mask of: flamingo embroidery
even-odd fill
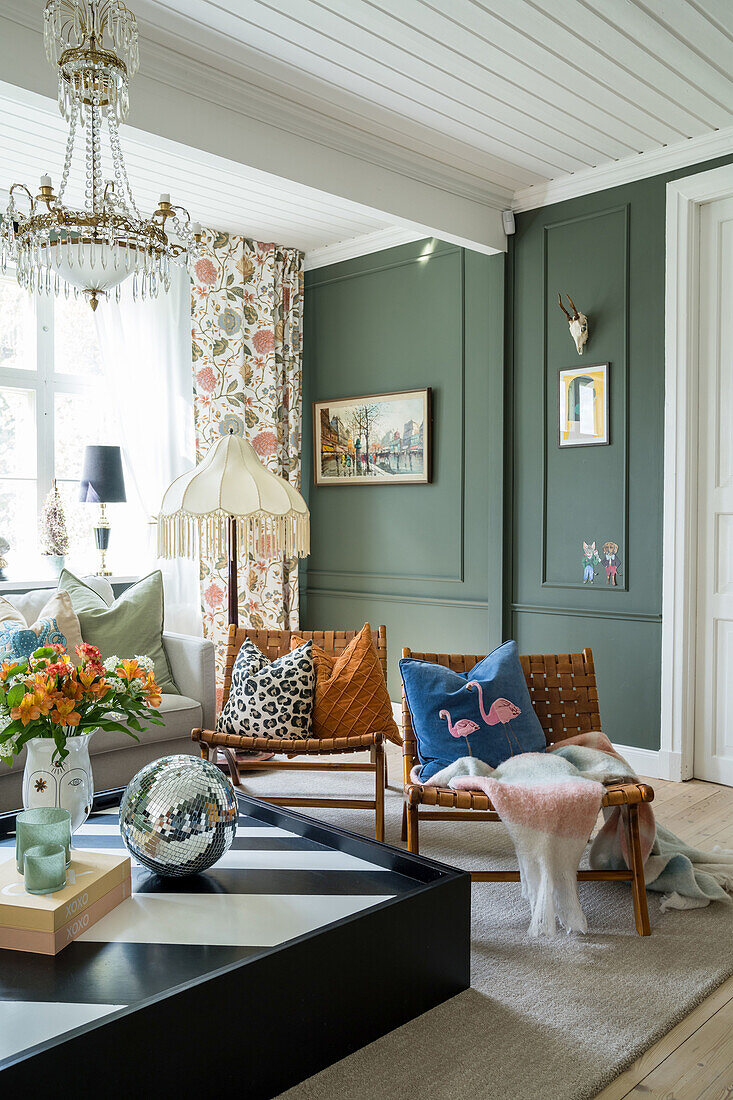
[[[468,690],[478,689],[479,705],[483,721],[490,726],[502,724],[511,754],[515,754],[507,731],[507,727],[515,741],[519,754],[523,751],[516,734],[511,725],[511,720],[521,715],[521,709],[508,699],[502,697],[495,700],[487,713],[484,708],[482,686],[478,681],[470,681],[467,685]]]
[[[452,737],[457,738],[465,738],[466,740],[469,756],[472,756],[468,737],[473,733],[479,729],[478,724],[469,719],[460,719],[453,725],[450,714],[446,709],[439,712],[439,718],[447,720],[449,731]]]

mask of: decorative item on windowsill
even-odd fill
[[[8,565],[8,563],[4,556],[10,549],[10,543],[4,538],[0,537],[0,580],[6,579],[4,572]]]
[[[8,259],[15,264],[19,284],[36,292],[85,294],[93,310],[113,289],[119,301],[120,284],[132,275],[134,297],[156,296],[160,287],[169,290],[171,263],[187,266],[197,258],[201,231],[183,207],[171,205],[169,194],[162,194],[157,208],[149,219],[142,216],[135,203],[123,158],[118,127],[127,117],[129,106],[128,84],[138,69],[138,32],[136,18],[120,0],[47,0],[44,12],[44,37],[48,61],[58,69],[58,106],[69,127],[64,164],[58,194],[54,194],[50,175],[41,176],[39,192],[35,195],[22,183],[11,185],[7,210],[0,226],[0,264],[4,272]],[[86,132],[86,188],[84,209],[74,209],[64,201],[79,123]],[[114,179],[102,180],[100,136],[104,117],[108,125]],[[15,203],[22,194],[23,211]]]
[[[230,430],[229,434],[221,437],[198,466],[177,478],[165,492],[158,519],[158,553],[160,557],[198,557],[200,543],[205,553],[229,559],[228,600],[229,624],[238,625],[238,550],[262,559],[308,555],[310,544],[309,511],[301,494],[284,478],[272,472],[262,464],[250,443]]]
[[[84,822],[90,813],[94,791],[89,752],[90,737],[99,730],[125,733],[138,741],[137,732],[143,732],[145,724],[164,725],[154,709],[161,705],[161,695],[148,656],[125,659],[111,657],[103,664],[99,650],[84,643],[76,648],[80,663],[76,666],[60,644],[38,648],[29,658],[0,663],[0,760],[12,767],[13,757],[26,747],[27,753],[22,786],[23,807],[55,806],[70,810],[72,832]]]
[[[106,554],[109,546],[110,526],[106,513],[106,503],[126,502],[126,497],[120,446],[88,445],[85,450],[80,488],[80,501],[100,504],[100,518],[94,529],[96,546],[100,553],[100,566],[96,575],[108,577],[112,574],[106,564]]]
[[[60,573],[69,550],[69,541],[63,504],[54,479],[52,488],[44,502],[41,519],[41,539],[43,555],[48,557],[57,577]]]

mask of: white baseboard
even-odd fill
[[[693,772],[691,762],[683,766],[683,757],[681,752],[661,749],[659,753],[659,777],[670,781],[681,782],[693,778]]]
[[[638,776],[649,778],[672,778],[664,773],[659,751],[623,745],[614,743],[614,748],[627,762]]]

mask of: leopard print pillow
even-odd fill
[[[314,663],[310,641],[270,663],[255,644],[247,639],[240,649],[233,666],[231,686],[228,699],[217,722],[217,728],[221,733],[250,736],[305,739],[310,735],[315,679]]]

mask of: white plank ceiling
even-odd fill
[[[170,192],[173,203],[187,207],[194,221],[232,232],[241,232],[260,241],[272,241],[307,251],[327,247],[344,240],[384,231],[390,223],[362,211],[356,204],[194,149],[125,126],[122,131],[123,151],[132,188],[141,211],[152,211],[162,190]],[[42,173],[49,173],[57,187],[61,174],[68,130],[54,102],[0,83],[0,190],[6,191],[13,182],[25,182],[34,190]],[[84,139],[78,132],[75,156],[66,201],[84,205]],[[103,127],[102,154],[106,176],[113,175],[107,132]]]
[[[256,73],[317,112],[375,138],[395,143],[510,193],[733,126],[733,0],[138,0],[134,5],[147,35],[185,54],[206,54],[222,71]]]
[[[141,30],[141,74],[165,81],[174,69],[204,94],[207,79],[231,91],[231,110],[263,119],[312,141],[315,148],[331,146],[365,162],[382,163],[404,176],[496,209],[537,205],[556,189],[574,182],[576,192],[609,185],[610,171],[650,174],[661,167],[639,168],[668,151],[686,164],[705,158],[693,152],[717,134],[714,156],[733,147],[733,0],[130,0]],[[298,247],[318,257],[349,242],[387,239],[400,231],[378,200],[367,206],[127,127],[122,136],[130,175],[142,208],[151,209],[160,190],[169,191],[203,223]],[[66,129],[52,102],[29,91],[0,83],[0,189],[19,179],[33,182],[44,170],[59,178]],[[40,28],[44,0],[3,0],[21,22]],[[81,192],[81,157],[71,190]]]

